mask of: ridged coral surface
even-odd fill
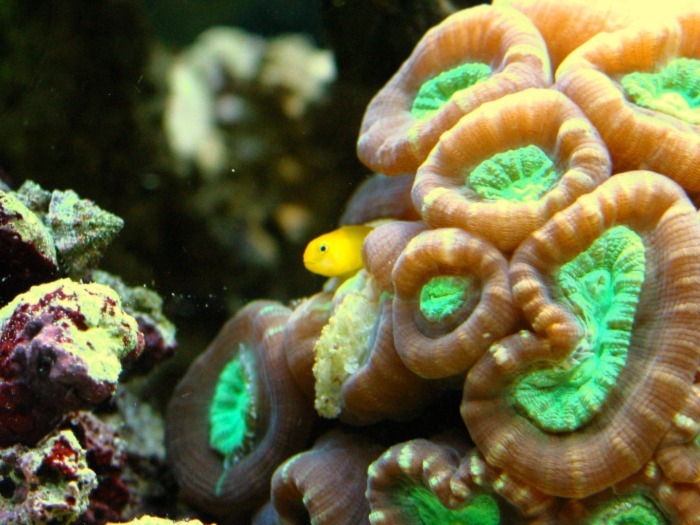
[[[700,319],[700,289],[694,284],[700,271],[700,230],[693,207],[679,187],[660,175],[644,172],[631,172],[614,177],[555,216],[518,248],[511,263],[514,299],[532,327],[493,345],[486,356],[474,367],[465,384],[462,413],[470,433],[487,460],[545,492],[565,497],[582,497],[592,494],[638,471],[653,454],[692,387],[699,354],[693,327]],[[567,276],[571,264],[580,265]]]
[[[578,105],[599,131],[611,154],[615,171],[649,168],[673,179],[691,193],[700,190],[700,169],[697,159],[700,154],[700,129],[697,116],[698,74],[697,62],[700,58],[700,11],[696,8],[687,10],[677,17],[655,25],[622,29],[616,32],[600,34],[571,53],[558,69],[556,76],[556,86]],[[642,82],[654,82],[663,83],[663,90],[652,89],[642,93]],[[679,102],[687,108],[679,108]]]
[[[568,98],[553,90],[535,89],[504,96],[495,101],[486,103],[458,121],[450,131],[446,132],[418,170],[412,192],[414,203],[425,222],[434,228],[456,227],[486,239],[502,251],[512,251],[530,233],[544,224],[547,219],[581,195],[592,190],[610,176],[610,160],[606,149],[596,130],[580,110]]]
[[[364,496],[367,483],[367,472],[369,464],[382,452],[380,447],[357,436],[336,430],[332,430],[320,437],[310,450],[293,456],[278,468],[272,480],[271,489],[271,500],[276,512],[284,523],[303,525],[307,523],[329,523],[334,521],[341,515],[345,516],[344,523],[351,525],[359,525],[368,524],[369,505]]]
[[[196,362],[176,390],[170,404],[166,430],[168,447],[167,452],[183,494],[190,503],[202,511],[229,520],[244,520],[265,500],[272,472],[285,458],[301,449],[310,431],[311,409],[291,376],[281,349],[284,326],[291,311],[276,302],[260,301],[247,305],[225,326],[209,348]],[[225,442],[212,440],[217,422],[212,419],[212,405],[217,399],[225,405],[225,395],[239,417],[229,422],[229,428],[219,430]],[[238,431],[239,426],[244,426],[238,442],[226,442],[229,435]],[[249,398],[243,408],[241,400],[235,401],[232,388]],[[233,363],[239,363],[239,375],[227,368]]]
[[[480,6],[456,13],[429,31],[417,45],[413,53],[394,76],[369,104],[364,117],[358,143],[358,156],[371,169],[389,175],[414,172],[437,142],[443,132],[449,129],[464,115],[472,111],[485,102],[497,99],[506,94],[532,87],[547,87],[551,82],[551,72],[545,45],[537,31],[528,19],[515,10],[489,6]],[[474,67],[464,68],[465,64],[478,65],[479,73],[475,73]],[[430,111],[416,110],[417,105],[422,108],[431,107]]]

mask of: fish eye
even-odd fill
[[[321,244],[319,247],[319,251],[322,253],[327,251],[328,248],[326,244]]]

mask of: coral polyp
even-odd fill
[[[202,511],[230,521],[245,520],[265,501],[273,471],[288,457],[301,450],[309,434],[312,410],[292,377],[281,349],[284,326],[291,312],[280,304],[268,301],[257,301],[246,306],[224,327],[206,352],[200,356],[176,390],[170,403],[167,424],[168,454],[185,498]],[[189,420],[187,425],[182,425],[181,416]]]
[[[620,82],[627,96],[637,105],[674,116],[695,125],[700,124],[700,59],[678,58],[670,62],[659,71],[651,73],[633,72],[623,76]]]

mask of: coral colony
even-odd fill
[[[97,418],[91,411],[114,394],[119,381],[124,379],[126,366],[134,373],[173,353],[175,346],[173,325],[160,314],[160,298],[144,288],[134,294],[151,297],[150,307],[134,299],[122,282],[120,292],[98,281],[118,283],[118,278],[93,269],[107,246],[122,227],[123,221],[70,191],[49,192],[29,181],[16,191],[0,190],[0,237],[3,247],[0,263],[4,276],[0,290],[0,461],[0,522],[7,525],[83,523],[90,524],[117,518],[139,507],[139,498],[120,478],[126,468],[127,452],[113,427]]]
[[[167,418],[167,448],[184,500],[219,523],[432,524],[698,523],[700,519],[700,386],[696,381],[700,348],[700,225],[694,201],[700,188],[700,10],[696,2],[670,1],[652,12],[644,2],[588,0],[511,0],[459,11],[426,33],[409,58],[369,104],[359,134],[358,155],[376,173],[352,199],[340,224],[373,223],[361,247],[364,267],[351,277],[328,279],[322,291],[289,307],[269,301],[255,301],[238,312],[191,368],[174,392]],[[438,411],[451,426],[433,425]]]

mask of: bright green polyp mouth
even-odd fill
[[[209,409],[209,422],[210,426],[209,443],[212,448],[223,455],[226,459],[237,457],[242,454],[253,431],[250,427],[250,422],[254,420],[253,413],[254,405],[252,397],[253,380],[246,350],[241,346],[238,355],[224,367],[219,377]]]
[[[449,317],[459,310],[474,293],[478,293],[475,279],[470,276],[452,276],[446,275],[431,278],[421,289],[419,305],[422,315],[430,322],[437,323]]]
[[[596,509],[591,519],[588,523],[592,525],[665,525],[669,523],[667,519],[654,503],[653,501],[642,495],[635,494],[631,495],[615,498]]]
[[[499,153],[480,163],[467,177],[466,185],[486,201],[496,201],[503,200],[513,202],[525,202],[537,200],[547,193],[558,181],[560,176],[552,161],[545,152],[534,144],[519,148]]]
[[[625,225],[609,229],[586,250],[561,267],[556,277],[555,299],[565,304],[581,325],[584,335],[572,355],[558,367],[539,369],[526,374],[515,383],[512,393],[515,404],[542,430],[550,432],[574,431],[590,421],[602,408],[608,394],[615,384],[626,362],[636,309],[644,279],[645,265],[645,251],[641,238]]]
[[[497,503],[492,496],[485,494],[477,495],[468,505],[458,509],[450,509],[443,506],[433,493],[421,487],[408,488],[402,498],[407,523],[426,525],[462,525],[467,524],[496,525],[500,524],[500,511]]]
[[[489,77],[492,69],[486,64],[477,62],[466,63],[441,73],[422,84],[413,102],[411,113],[417,119],[429,117],[438,110],[458,91],[463,90]]]
[[[664,113],[683,120],[691,124],[700,124],[700,60],[688,58],[678,58],[670,62],[662,69],[655,73],[648,73],[636,72],[625,75],[621,80],[622,87],[630,100],[639,106]]]

